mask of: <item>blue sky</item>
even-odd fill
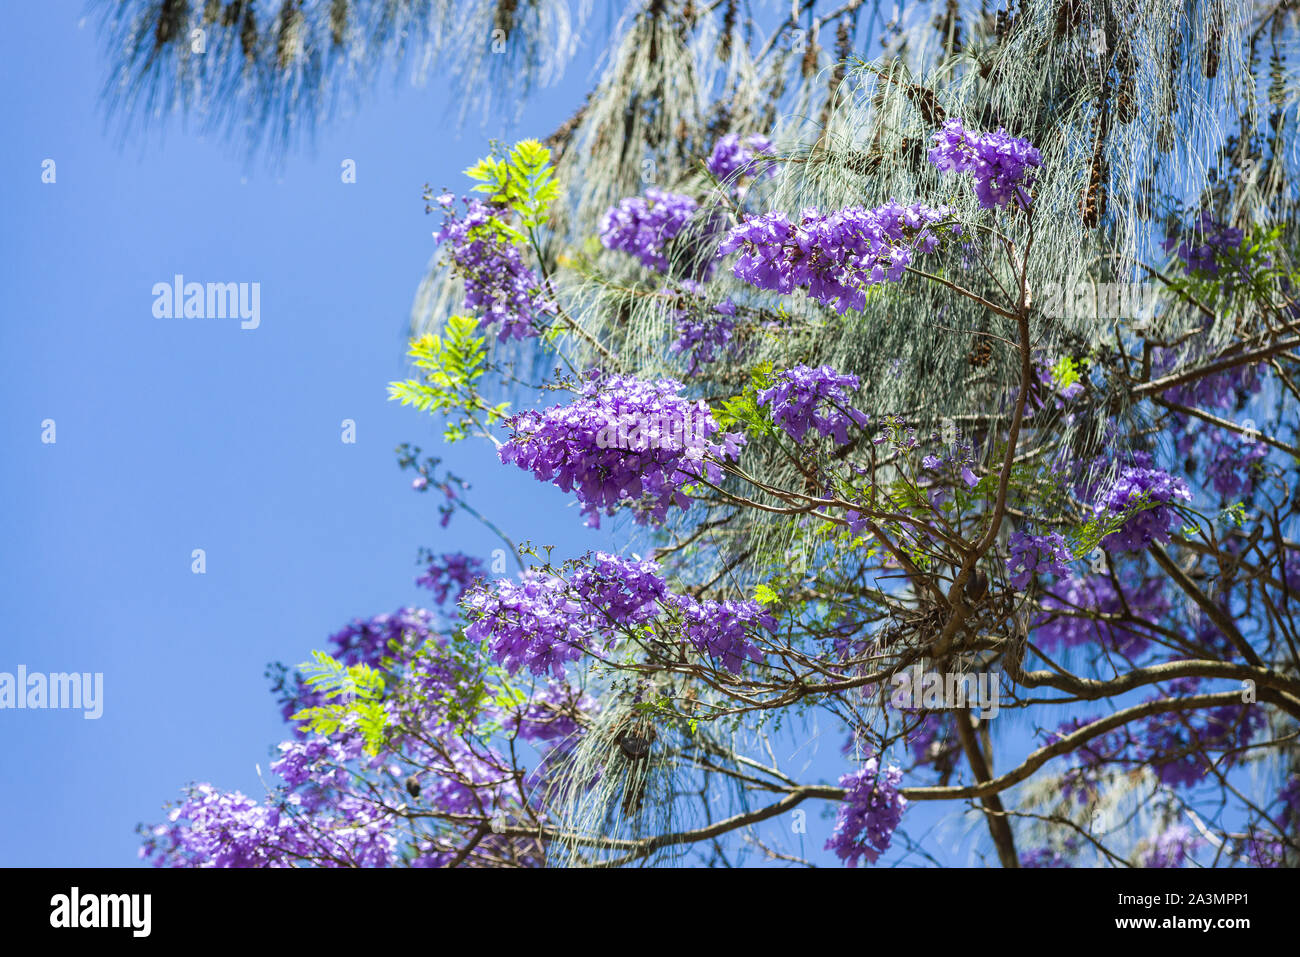
[[[106,70],[95,24],[75,1],[13,5],[0,45],[0,66],[9,90],[0,107],[7,148],[0,152],[4,323],[0,324],[0,442],[5,450],[0,475],[0,607],[6,626],[0,645],[0,670],[104,672],[105,709],[97,722],[71,710],[0,712],[0,865],[120,865],[135,862],[135,822],[149,819],[191,779],[261,794],[255,768],[285,732],[263,674],[267,661],[299,662],[348,621],[420,602],[415,555],[420,546],[487,556],[499,543],[462,515],[440,530],[433,496],[414,494],[392,451],[400,441],[419,443],[473,483],[472,501],[515,533],[577,553],[605,540],[584,529],[563,494],[497,462],[481,444],[438,450],[435,423],[386,400],[386,382],[404,376],[408,309],[434,246],[420,194],[423,183],[456,186],[490,136],[545,136],[571,112],[586,74],[579,68],[519,126],[457,127],[441,85],[381,82],[359,110],[320,129],[314,148],[294,150],[276,170],[249,161],[237,145],[170,125],[165,136],[124,144],[108,128],[99,96]],[[235,320],[155,319],[151,288],[178,273],[194,281],[261,283],[261,326],[244,331]],[[190,572],[194,548],[206,550],[206,575]],[[342,160],[356,160],[357,183],[341,183]],[[343,419],[356,420],[357,443],[341,442]],[[41,444],[44,419],[56,420],[56,444]],[[56,183],[41,183],[43,160],[55,160]]]

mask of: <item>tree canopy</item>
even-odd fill
[[[437,457],[406,445],[397,460],[444,513],[489,524],[516,565],[455,553],[422,555],[430,603],[348,625],[307,665],[274,672],[290,735],[273,769],[281,780],[261,798],[195,785],[162,824],[142,828],[145,857],[167,865],[519,866],[801,860],[756,838],[753,826],[811,802],[830,802],[837,820],[826,849],[848,864],[927,860],[923,836],[908,834],[909,810],[936,801],[983,822],[989,859],[1006,866],[1293,866],[1300,858],[1300,304],[1296,303],[1297,11],[1293,3],[1027,0],[1001,10],[969,2],[740,4],[648,0],[611,23],[602,74],[563,128],[488,149],[457,189],[426,194],[439,245],[412,314],[412,378],[390,384],[391,397],[438,421],[444,442],[486,442],[500,460],[572,495],[589,525],[615,521],[628,546],[618,554],[559,555],[475,506]],[[450,72],[475,105],[524,92],[560,70],[591,10],[558,2],[130,2],[106,11],[105,30],[120,65],[108,87],[126,119],[182,108],[281,146],[395,63]],[[843,775],[824,781],[779,764],[769,742],[815,726],[844,740]]]

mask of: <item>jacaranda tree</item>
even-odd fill
[[[443,514],[487,522],[518,562],[512,570],[460,553],[423,554],[431,609],[407,608],[345,627],[311,663],[274,675],[290,734],[272,768],[279,782],[259,798],[194,785],[163,824],[142,829],[146,857],[169,865],[609,866],[795,857],[758,839],[752,826],[813,802],[836,809],[828,849],[846,863],[925,859],[907,824],[921,802],[944,802],[979,819],[1002,866],[1294,866],[1300,858],[1300,304],[1297,300],[1296,12],[1288,3],[1030,0],[996,12],[968,3],[909,4],[886,22],[881,4],[782,4],[753,21],[735,4],[650,1],[630,9],[613,31],[607,69],[573,120],[549,138],[495,148],[448,190],[428,190],[438,249],[416,305],[412,379],[390,385],[391,397],[438,421],[445,441],[483,441],[501,461],[573,496],[587,524],[615,521],[629,544],[618,554],[563,555],[527,544],[524,520],[480,513],[438,459],[406,445],[398,460]],[[292,57],[268,61],[271,37],[255,27],[228,79],[270,111],[295,68],[316,96],[331,79],[327,35],[439,34],[457,4],[284,2],[273,22],[301,24]],[[255,5],[123,4],[117,22],[137,88],[181,94],[195,66],[173,40],[196,18],[234,32]],[[778,762],[770,741],[815,729],[844,741],[842,777],[812,780]],[[563,3],[469,4],[511,19],[510,35],[542,65]]]

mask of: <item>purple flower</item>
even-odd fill
[[[327,812],[305,811],[291,800],[282,804],[260,803],[237,792],[220,792],[206,783],[191,787],[184,802],[171,812],[168,825],[160,825],[149,830],[140,854],[156,866],[237,868],[248,867],[294,867],[309,859],[326,866],[382,867],[397,864],[397,840],[391,829],[392,818],[371,803],[352,798],[338,800]]]
[[[1073,558],[1062,535],[1058,531],[1039,536],[1017,531],[1010,536],[1008,569],[1011,573],[1010,582],[1015,589],[1026,589],[1035,574],[1043,572],[1064,576],[1070,574],[1067,565]]]
[[[841,444],[848,442],[848,427],[851,422],[865,427],[868,416],[850,406],[846,390],[855,390],[860,386],[858,377],[851,374],[841,375],[828,365],[817,368],[800,365],[775,375],[773,386],[757,393],[757,404],[770,406],[774,421],[796,442],[802,441],[810,428],[822,435],[832,437]]]
[[[542,690],[531,697],[522,713],[512,711],[503,718],[502,725],[507,732],[517,731],[526,740],[537,742],[557,742],[565,748],[574,744],[582,730],[577,717],[595,711],[596,703],[591,697],[562,681],[551,680]]]
[[[710,157],[706,162],[707,169],[719,180],[726,181],[733,177],[750,176],[757,178],[776,175],[776,167],[772,162],[760,163],[755,161],[759,155],[772,155],[773,145],[768,138],[758,134],[752,134],[742,137],[734,133],[723,136],[715,145]]]
[[[749,632],[758,627],[775,630],[777,621],[754,601],[726,601],[700,600],[683,595],[673,599],[681,615],[683,634],[701,653],[720,660],[728,672],[739,673],[744,660],[761,661],[759,649],[749,640]]]
[[[1212,762],[1224,771],[1236,762],[1236,757],[1267,720],[1260,708],[1244,705],[1227,705],[1203,711],[1154,715],[1145,720],[1133,761],[1150,765],[1164,784],[1171,787],[1196,785],[1203,780]],[[1201,680],[1195,677],[1171,680],[1162,693],[1146,700],[1189,696],[1198,693]],[[1215,751],[1223,752],[1218,759],[1211,755]]]
[[[599,228],[601,242],[608,249],[621,251],[634,256],[646,267],[665,273],[670,265],[664,251],[667,244],[688,225],[698,208],[698,203],[690,197],[650,188],[643,197],[630,197],[609,208],[602,219]]]
[[[1027,187],[1034,185],[1034,176],[1028,168],[1042,166],[1041,152],[1026,140],[1014,138],[1001,129],[994,133],[980,133],[966,130],[961,119],[951,118],[933,138],[935,145],[928,153],[929,161],[942,171],[969,172],[973,176],[977,198],[982,208],[1002,207],[1017,196],[1026,207],[1029,202]]]
[[[1126,602],[1128,610],[1138,621],[1154,625],[1171,608],[1161,578],[1146,579],[1138,588],[1127,588],[1122,601],[1108,575],[1092,575],[1083,577],[1070,576],[1052,587],[1041,603],[1050,612],[1035,623],[1035,636],[1043,648],[1048,651],[1085,646],[1098,642],[1128,657],[1136,657],[1150,646],[1150,633],[1139,629],[1140,625],[1118,624],[1082,617],[1087,611],[1106,615],[1124,614]]]
[[[1195,408],[1213,408],[1226,409],[1236,405],[1260,390],[1264,383],[1258,364],[1246,364],[1212,375],[1199,377],[1188,383],[1172,387],[1165,391],[1165,396],[1173,402]],[[1153,355],[1153,367],[1158,375],[1168,375],[1182,368],[1191,368],[1205,361],[1201,351],[1189,347],[1183,350],[1158,349]],[[1182,413],[1173,413],[1176,422],[1186,422],[1186,416]]]
[[[838,811],[833,835],[826,845],[826,850],[833,850],[848,867],[856,867],[861,858],[872,864],[889,848],[893,834],[909,802],[897,790],[902,778],[902,771],[893,765],[881,772],[878,758],[873,756],[867,760],[859,771],[841,776],[839,784],[848,790]]]
[[[1047,848],[1042,848],[1023,852],[1020,856],[1020,867],[1025,868],[1068,868],[1069,866],[1065,858],[1057,851]]]
[[[1140,855],[1139,865],[1148,868],[1176,868],[1184,865],[1202,842],[1185,824],[1174,824],[1155,837]]]
[[[342,741],[318,737],[281,743],[278,748],[282,755],[270,765],[272,771],[293,787],[310,784],[317,787],[346,788],[350,778],[346,763],[359,757],[361,753],[361,738],[355,734]]]
[[[1250,865],[1260,868],[1281,868],[1285,860],[1285,845],[1281,841],[1262,834],[1253,834],[1241,840],[1237,845],[1239,854],[1245,857]]]
[[[1244,238],[1243,231],[1219,222],[1207,211],[1202,211],[1195,224],[1189,239],[1168,238],[1163,245],[1166,252],[1176,248],[1176,255],[1183,261],[1185,273],[1190,276],[1197,271],[1216,277],[1220,270],[1217,258],[1232,252],[1240,247]]]
[[[456,216],[449,203],[443,204],[446,217],[436,239],[447,246],[450,263],[465,285],[464,308],[480,316],[481,326],[486,329],[499,324],[498,340],[531,338],[539,335],[533,321],[556,312],[557,304],[543,292],[541,281],[523,261],[520,248],[499,229],[495,215],[499,210],[475,200],[467,200],[464,217]]]
[[[377,668],[385,657],[408,655],[434,637],[434,616],[429,610],[407,607],[390,614],[381,614],[367,620],[357,619],[329,638],[333,655],[347,665],[362,663]]]
[[[689,375],[696,375],[701,364],[713,362],[717,357],[719,352],[731,342],[735,325],[736,306],[728,298],[714,307],[711,314],[701,311],[702,302],[698,298],[700,291],[700,283],[689,280],[682,282],[682,302],[673,312],[679,338],[669,347],[673,354],[688,353],[690,357]],[[687,299],[688,295],[697,297],[693,303]]]
[[[1219,441],[1205,469],[1216,492],[1225,499],[1243,493],[1248,495],[1253,487],[1256,464],[1266,457],[1268,449],[1262,442],[1249,442],[1243,443],[1236,439]]]
[[[562,681],[565,663],[578,660],[586,653],[601,655],[622,629],[643,625],[659,613],[660,603],[668,599],[668,589],[654,562],[629,560],[599,552],[591,565],[580,566],[568,581],[532,568],[523,573],[519,582],[505,580],[471,589],[462,603],[471,622],[466,629],[467,638],[487,642],[491,656],[512,674],[525,667],[534,674],[549,674]]]
[[[1104,492],[1093,509],[1098,516],[1130,515],[1120,529],[1104,537],[1100,545],[1109,551],[1139,551],[1154,543],[1170,542],[1169,531],[1175,514],[1170,507],[1176,500],[1190,501],[1191,495],[1186,482],[1162,470],[1139,466],[1125,467],[1114,483]]]
[[[448,600],[452,587],[457,588],[453,600],[458,601],[465,592],[483,573],[483,563],[480,559],[457,552],[430,558],[425,572],[416,579],[416,585],[433,590],[436,603],[442,605]]]
[[[712,441],[719,427],[705,402],[681,398],[682,383],[669,379],[644,381],[630,377],[613,377],[604,382],[587,382],[576,401],[540,412],[525,412],[509,420],[514,435],[500,448],[499,457],[568,492],[573,490],[591,526],[598,526],[600,511],[612,516],[617,506],[631,505],[637,523],[662,523],[670,506],[689,508],[690,500],[683,487],[703,477],[714,483],[721,481],[720,458],[737,458],[745,436],[729,432]]]
[[[735,276],[759,288],[785,294],[804,287],[811,298],[842,313],[848,310],[863,310],[867,287],[886,281],[900,281],[917,250],[927,254],[937,248],[940,238],[935,226],[951,214],[947,208],[936,209],[918,203],[907,207],[893,201],[874,209],[852,206],[824,215],[813,209],[805,209],[801,221],[796,225],[781,211],[746,217],[742,223],[732,229],[717,249],[719,257],[735,251],[741,252],[733,268]]]
[[[530,568],[523,573],[519,582],[501,581],[491,587],[481,586],[468,592],[462,603],[471,622],[464,634],[474,641],[486,641],[492,657],[512,674],[525,667],[535,674],[549,674],[563,680],[565,663],[579,659],[591,646],[594,633],[590,613],[570,596],[563,581]]]
[[[659,613],[658,604],[668,599],[668,590],[657,563],[651,560],[626,559],[603,552],[597,552],[591,564],[582,566],[571,576],[571,588],[582,600],[599,610],[603,616],[623,625],[635,627],[645,624]]]

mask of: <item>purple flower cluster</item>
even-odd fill
[[[381,614],[368,620],[354,619],[352,623],[330,637],[334,656],[347,665],[363,663],[376,668],[384,657],[407,654],[417,649],[434,636],[434,620],[431,612],[418,608],[403,608],[391,614]]]
[[[1059,852],[1049,848],[1041,848],[1020,853],[1020,867],[1025,868],[1068,868],[1069,864]]]
[[[817,302],[833,307],[841,314],[850,309],[860,311],[864,307],[867,287],[884,282],[901,280],[917,249],[926,254],[937,248],[941,237],[935,226],[950,215],[950,210],[917,204],[905,206],[893,201],[874,209],[852,206],[824,215],[813,209],[805,209],[798,225],[780,211],[749,217],[730,231],[718,248],[719,256],[741,251],[733,269],[735,276],[759,288],[785,294],[802,287]],[[955,235],[960,227],[951,226]]]
[[[689,224],[698,208],[698,203],[690,197],[650,188],[643,197],[630,197],[609,208],[602,218],[599,229],[601,242],[608,249],[624,252],[635,257],[646,267],[662,272],[667,271],[669,263],[665,253],[667,244]]]
[[[757,403],[770,407],[774,421],[796,442],[800,442],[811,428],[823,436],[833,437],[840,444],[848,442],[848,424],[866,425],[869,417],[850,405],[847,391],[858,390],[859,380],[856,375],[839,373],[828,364],[818,368],[799,365],[775,375],[772,386],[757,393]]]
[[[1217,493],[1227,499],[1243,493],[1249,495],[1254,483],[1255,465],[1267,456],[1268,448],[1261,442],[1243,442],[1235,437],[1217,443],[1205,471]]]
[[[290,787],[297,788],[299,801],[310,811],[314,811],[327,802],[326,791],[343,792],[349,784],[350,776],[347,764],[361,757],[363,741],[359,734],[345,734],[336,738],[315,737],[284,742],[278,746],[282,756],[271,763],[271,770],[282,778]]]
[[[206,783],[191,788],[185,801],[169,814],[170,825],[159,825],[148,831],[139,855],[156,866],[235,868],[301,866],[305,859],[327,866],[383,867],[395,864],[397,843],[388,818],[370,802],[353,799],[333,803],[330,816],[305,814],[296,808],[291,794],[286,807],[260,803],[238,792],[219,792]]]
[[[474,664],[449,652],[445,639],[440,639],[437,645],[431,644],[404,669],[397,695],[388,699],[386,708],[390,716],[390,724],[397,725],[409,720],[427,727],[446,722],[449,718],[448,710],[454,708],[464,696],[466,688],[475,684],[480,676]]]
[[[491,655],[512,674],[524,666],[536,674],[549,674],[562,681],[566,662],[576,660],[585,652],[600,654],[624,631],[639,628],[673,608],[680,618],[681,634],[701,653],[720,660],[727,670],[738,673],[744,660],[759,661],[762,657],[749,636],[759,626],[774,631],[777,621],[755,601],[717,601],[672,594],[654,561],[622,558],[602,552],[573,571],[568,581],[534,570],[525,572],[520,583],[501,581],[491,586],[479,585],[470,591],[463,603],[471,620],[465,634],[475,641],[486,641]]]
[[[1283,842],[1261,834],[1254,834],[1242,839],[1235,845],[1238,853],[1252,866],[1260,868],[1278,868],[1284,865],[1286,847]]]
[[[451,597],[458,602],[469,587],[478,579],[482,577],[484,567],[481,559],[460,552],[445,553],[440,556],[430,556],[426,570],[416,580],[416,585],[432,590],[437,605],[442,605]],[[454,596],[450,593],[456,588]]]
[[[1018,530],[1010,535],[1008,569],[1011,574],[1010,583],[1016,589],[1026,589],[1034,575],[1040,573],[1049,573],[1059,576],[1069,575],[1067,564],[1074,558],[1060,532],[1052,532],[1046,535],[1032,535]]]
[[[745,436],[728,432],[711,441],[718,429],[705,402],[680,397],[681,383],[670,379],[650,381],[616,376],[602,382],[593,380],[585,385],[575,402],[540,412],[525,412],[509,420],[514,435],[499,449],[500,461],[513,464],[566,491],[575,492],[589,524],[598,528],[601,509],[611,516],[619,505],[631,505],[638,523],[662,523],[671,505],[688,508],[691,500],[681,489],[703,476],[713,483],[722,480],[718,459],[737,458]]]
[[[1139,860],[1140,866],[1147,868],[1181,868],[1191,857],[1203,840],[1184,824],[1174,824],[1156,836],[1143,851]]]
[[[1092,645],[1096,641],[1127,657],[1137,657],[1149,647],[1150,635],[1132,625],[1123,625],[1081,617],[1079,613],[1094,612],[1104,615],[1119,615],[1128,610],[1135,618],[1153,625],[1171,608],[1161,578],[1149,578],[1136,588],[1127,589],[1122,600],[1108,575],[1091,575],[1080,577],[1070,577],[1056,584],[1044,598],[1042,604],[1047,610],[1076,613],[1044,616],[1035,626],[1035,639],[1047,651]]]
[[[511,763],[493,748],[479,743],[471,746],[451,728],[431,728],[428,733],[437,738],[438,746],[417,748],[413,760],[418,763],[409,780],[419,788],[418,802],[421,806],[468,818],[482,817],[509,822],[513,794],[517,793],[510,771]],[[439,840],[417,846],[422,856],[412,866],[423,867],[447,866],[455,857],[456,845]],[[492,835],[483,839],[494,844],[511,839]],[[399,777],[400,769],[394,767],[394,777]]]
[[[959,439],[941,455],[929,454],[923,457],[921,463],[923,469],[940,472],[950,469],[954,470],[968,489],[973,489],[980,480],[971,467],[975,462],[973,442]],[[938,507],[946,497],[946,488],[937,484],[930,489],[929,496],[932,506]],[[919,442],[910,436],[906,443],[902,443],[902,447],[909,450],[918,446]],[[915,432],[909,428],[909,433]],[[935,438],[940,438],[936,433]]]
[[[1259,391],[1264,383],[1258,365],[1246,364],[1213,375],[1203,376],[1185,384],[1167,389],[1164,394],[1171,402],[1195,408],[1209,409],[1213,408],[1228,409]],[[1180,352],[1161,349],[1153,358],[1157,373],[1161,375],[1172,373],[1181,367],[1192,368],[1200,361],[1200,353],[1192,351]],[[1177,418],[1186,419],[1182,413],[1176,413]]]
[[[1090,773],[1106,765],[1151,769],[1166,787],[1189,787],[1202,782],[1212,766],[1224,772],[1237,764],[1254,736],[1268,721],[1262,709],[1247,705],[1230,704],[1206,710],[1180,711],[1151,715],[1137,728],[1117,729],[1093,738],[1072,752]],[[1200,687],[1200,679],[1194,677],[1171,680],[1156,695],[1144,700],[1152,701],[1196,695]],[[1096,716],[1083,719],[1068,719],[1048,739],[1050,743],[1096,720]],[[1079,775],[1087,783],[1089,775]]]
[[[1127,514],[1134,508],[1142,508],[1130,516],[1118,530],[1104,537],[1100,543],[1107,551],[1140,551],[1154,543],[1170,542],[1169,529],[1175,515],[1171,505],[1176,501],[1190,501],[1191,495],[1186,482],[1162,470],[1139,465],[1122,469],[1116,481],[1104,492],[1095,506],[1095,514],[1115,516]]]
[[[757,157],[773,154],[773,145],[768,138],[759,134],[752,134],[742,137],[735,133],[725,135],[717,141],[710,157],[706,162],[706,169],[721,181],[731,180],[733,176],[751,176],[755,178],[775,176],[776,168],[772,162],[756,162]]]
[[[848,790],[838,811],[834,831],[825,848],[833,851],[850,867],[856,867],[861,858],[872,864],[887,850],[908,802],[897,790],[903,776],[901,770],[893,765],[881,772],[878,758],[872,756],[859,771],[842,776],[839,784]]]
[[[661,576],[659,565],[651,560],[626,559],[603,552],[597,552],[591,564],[581,566],[571,577],[571,587],[578,596],[614,622],[633,627],[646,623],[658,614],[659,604],[668,598],[668,586]]]
[[[533,323],[542,317],[556,313],[557,305],[544,291],[537,275],[524,263],[519,246],[493,226],[495,209],[476,200],[466,200],[466,210],[463,217],[454,213],[450,194],[438,198],[446,214],[442,227],[435,235],[438,242],[448,244],[450,262],[465,284],[464,308],[480,315],[481,326],[486,329],[499,323],[498,339],[502,341],[535,337],[539,334]]]
[[[1261,709],[1243,705],[1227,705],[1204,711],[1153,715],[1146,720],[1140,735],[1135,761],[1152,766],[1161,781],[1168,786],[1192,786],[1201,782],[1213,764],[1224,771],[1235,764],[1240,753],[1267,720]],[[1199,693],[1201,680],[1197,678],[1184,678],[1168,682],[1167,694],[1151,698],[1190,696]],[[1218,761],[1210,753],[1215,751],[1223,752]]]
[[[539,691],[532,695],[522,713],[510,712],[501,723],[507,732],[517,731],[523,739],[535,742],[555,742],[564,747],[575,743],[582,729],[577,716],[593,712],[597,706],[594,699],[563,681],[550,681]]]
[[[1042,167],[1041,152],[1026,140],[1010,137],[1002,128],[993,133],[980,133],[967,130],[960,119],[952,118],[934,136],[934,146],[928,153],[929,161],[942,171],[969,172],[973,176],[976,194],[981,207],[987,209],[1004,206],[1017,196],[1026,208],[1030,201],[1027,190],[1035,181],[1029,167]]]
[[[486,641],[492,657],[513,674],[523,666],[535,674],[549,674],[562,681],[566,662],[578,660],[584,652],[601,653],[622,627],[638,627],[657,615],[669,591],[654,562],[629,560],[599,552],[591,565],[580,566],[568,581],[532,568],[524,572],[519,583],[507,580],[472,588],[462,603],[472,620],[465,634],[474,641]]]
[[[729,299],[714,307],[714,315],[697,314],[685,309],[679,310],[676,315],[678,338],[670,347],[670,351],[675,354],[686,352],[690,355],[689,375],[696,375],[701,364],[714,361],[719,351],[727,346],[732,339],[735,326],[736,307]]]
[[[690,596],[680,595],[673,599],[681,615],[682,633],[698,651],[722,662],[723,668],[732,673],[739,673],[745,660],[757,662],[763,660],[759,649],[750,641],[749,633],[758,627],[775,630],[777,621],[754,600],[736,601],[698,600]]]
[[[530,568],[523,573],[519,582],[501,581],[492,586],[478,586],[468,593],[461,603],[473,621],[466,629],[466,636],[475,641],[486,641],[492,657],[512,674],[525,667],[535,674],[549,674],[563,680],[565,663],[579,659],[589,647],[594,633],[590,614],[568,591],[563,581]]]
[[[1219,265],[1216,260],[1219,255],[1231,253],[1240,247],[1244,238],[1243,231],[1219,222],[1207,211],[1202,211],[1195,224],[1190,238],[1182,239],[1171,237],[1163,243],[1165,251],[1176,250],[1176,254],[1183,263],[1186,274],[1191,276],[1195,271],[1214,276],[1219,274]]]

